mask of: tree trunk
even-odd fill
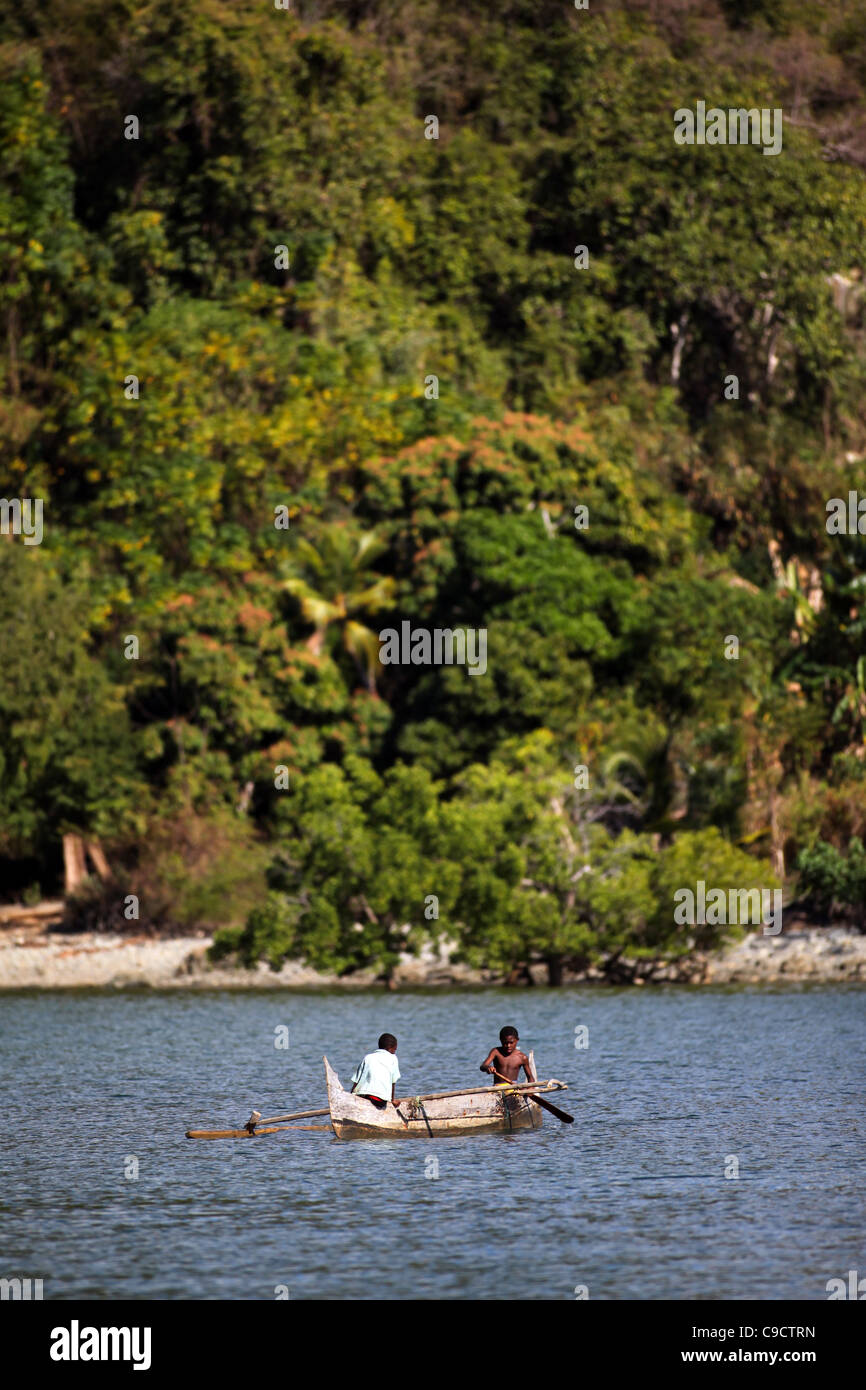
[[[548,973],[548,982],[550,986],[561,986],[563,982],[563,959],[559,956],[548,958],[546,962]]]
[[[85,846],[82,837],[76,834],[68,833],[63,835],[63,843],[65,882],[65,895],[69,896],[74,893],[86,876]]]
[[[769,796],[770,837],[771,849],[771,861],[774,874],[784,884],[785,874],[784,844],[780,832],[778,818],[778,798],[776,786],[771,784]]]
[[[672,357],[670,378],[673,385],[677,385],[680,375],[681,359],[686,340],[685,333],[688,321],[687,313],[683,312],[676,323],[669,327],[674,340],[674,347]]]
[[[101,881],[106,882],[110,880],[112,876],[106,857],[98,840],[87,841],[86,849],[90,859]]]

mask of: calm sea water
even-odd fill
[[[864,994],[853,987],[805,990],[500,991],[355,995],[86,993],[0,996],[0,1059],[5,1103],[0,1138],[0,1276],[43,1277],[46,1298],[272,1299],[281,1285],[292,1299],[471,1298],[571,1299],[582,1285],[592,1299],[826,1299],[826,1280],[866,1266],[864,1231]],[[505,1022],[517,1025],[524,1049],[534,1048],[541,1076],[556,1075],[571,1087],[554,1099],[578,1118],[572,1127],[546,1116],[542,1131],[466,1139],[340,1142],[320,1131],[211,1143],[186,1140],[185,1128],[239,1126],[254,1106],[266,1114],[325,1105],[322,1056],[325,1052],[344,1080],[384,1029],[398,1035],[403,1094],[461,1087],[482,1079],[477,1068]],[[588,1048],[574,1048],[579,1026],[588,1028]],[[289,1050],[274,1044],[288,1027]]]

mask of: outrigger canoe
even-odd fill
[[[540,1128],[543,1120],[543,1109],[526,1095],[505,1086],[481,1090],[469,1095],[423,1099],[408,1098],[381,1110],[368,1100],[346,1090],[325,1056],[324,1060],[331,1125],[338,1139],[373,1137],[430,1137],[440,1135],[464,1135]],[[549,1083],[541,1082],[535,1088],[542,1093]],[[534,1055],[530,1052],[529,1059],[534,1073]]]
[[[409,1097],[381,1109],[365,1098],[346,1091],[333,1068],[323,1057],[329,1108],[294,1112],[262,1119],[260,1112],[254,1109],[244,1128],[227,1130],[186,1130],[188,1139],[252,1138],[297,1129],[331,1129],[338,1139],[373,1137],[431,1137],[435,1135],[464,1135],[540,1128],[543,1120],[542,1106],[566,1123],[573,1124],[573,1117],[544,1098],[548,1092],[568,1089],[566,1084],[555,1079],[472,1087],[462,1090]],[[331,1126],[294,1124],[299,1120],[328,1115]],[[534,1072],[534,1054],[530,1051],[529,1062]]]

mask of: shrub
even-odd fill
[[[825,841],[819,840],[800,853],[797,863],[800,876],[801,895],[808,904],[819,911],[832,915],[838,913],[853,917],[862,929],[866,923],[866,851],[860,838],[855,836],[851,840],[847,857]]]

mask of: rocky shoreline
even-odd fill
[[[866,935],[843,928],[805,928],[774,936],[749,935],[742,941],[728,946],[724,950],[695,958],[691,963],[694,983],[716,985],[729,984],[866,982]]]
[[[0,916],[0,990],[57,990],[81,988],[222,989],[366,989],[378,985],[374,972],[358,972],[349,978],[320,973],[298,962],[288,962],[278,972],[261,962],[252,970],[229,962],[211,964],[207,955],[212,939],[205,935],[162,939],[59,932],[48,911],[6,910]],[[776,936],[752,935],[717,952],[694,955],[675,962],[620,962],[624,972],[615,982],[636,984],[675,983],[701,985],[839,983],[866,983],[866,936],[847,929],[806,927]],[[503,974],[453,963],[444,956],[405,957],[394,976],[396,988],[471,987],[506,984]],[[563,984],[611,983],[610,977],[596,967],[581,973],[566,972]],[[545,966],[531,966],[524,984],[546,985],[548,977]]]

